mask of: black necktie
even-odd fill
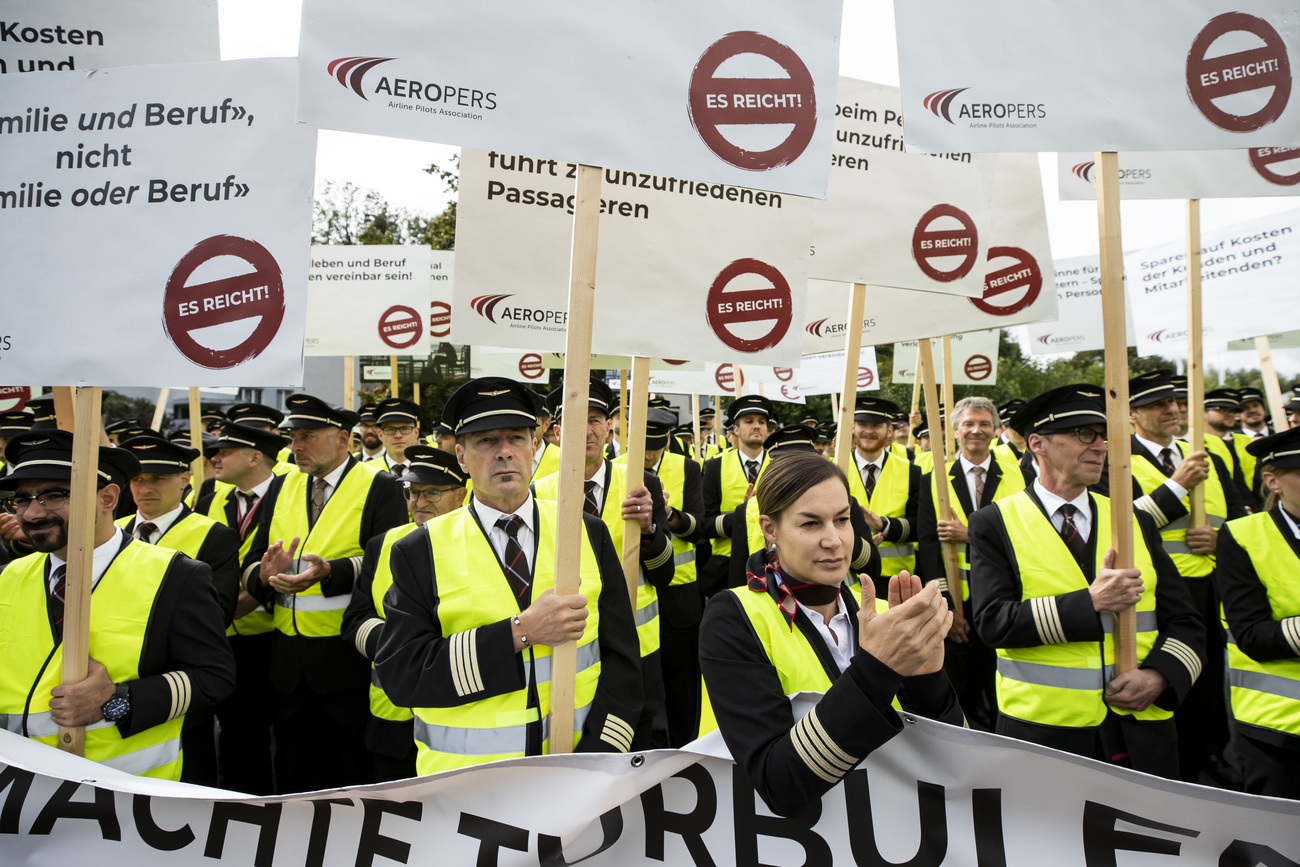
[[[56,642],[61,642],[62,638],[65,603],[64,596],[66,589],[66,564],[58,567],[52,574],[54,588],[49,595],[49,615]]]
[[[400,478],[405,472],[407,468],[405,464],[395,464],[391,469],[392,473],[396,476]]]
[[[1073,519],[1078,510],[1074,505],[1067,503],[1059,507],[1058,511],[1062,516],[1063,520],[1060,535],[1076,562],[1082,565],[1086,547],[1086,542],[1078,531]]]
[[[1172,459],[1172,449],[1166,447],[1160,451],[1161,465],[1166,475],[1172,476],[1175,471],[1175,468]]]
[[[502,560],[506,575],[518,599],[522,600],[521,609],[526,606],[531,580],[527,559],[517,537],[519,529],[523,524],[523,519],[516,515],[500,517],[496,523],[497,527],[504,530],[507,535],[507,540]]]
[[[745,467],[746,476],[749,484],[755,484],[759,470],[759,461],[750,459],[752,460],[746,460]]]
[[[874,464],[868,464],[865,468],[866,477],[864,479],[864,488],[869,499],[875,490],[877,480],[876,476],[878,467]]]
[[[243,516],[240,521],[239,530],[241,541],[245,538],[249,526],[255,510],[259,495],[253,492],[237,492],[237,496],[243,501]]]
[[[154,533],[157,531],[156,525],[151,522],[144,522],[136,527],[136,534],[138,539],[145,542],[150,542]]]
[[[584,511],[588,514],[594,516],[599,516],[600,510],[596,497],[597,482],[591,480],[584,481]]]

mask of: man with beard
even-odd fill
[[[380,428],[377,423],[377,403],[366,403],[361,406],[358,412],[359,418],[359,431],[362,441],[362,450],[357,456],[358,461],[365,462],[384,457],[386,453],[382,440]]]
[[[178,780],[182,771],[181,733],[186,713],[210,710],[234,688],[234,663],[223,634],[222,615],[208,567],[179,553],[138,542],[113,524],[113,512],[122,489],[141,467],[129,451],[108,447],[98,449],[97,489],[94,496],[94,548],[90,579],[94,590],[89,627],[92,652],[85,680],[61,686],[67,569],[72,437],[67,431],[34,431],[12,439],[4,453],[12,471],[0,483],[6,511],[16,516],[36,552],[15,561],[0,576],[0,609],[7,612],[0,640],[0,715],[9,730],[54,746],[60,726],[85,727],[85,757],[131,774]]]

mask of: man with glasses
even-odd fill
[[[87,677],[76,684],[62,685],[63,635],[66,597],[72,437],[67,431],[33,431],[14,438],[4,451],[12,471],[0,483],[5,511],[16,516],[36,552],[10,563],[0,581],[0,610],[6,612],[0,636],[0,714],[7,730],[54,746],[60,726],[85,726],[85,757],[131,774],[179,780],[183,769],[181,732],[187,714],[208,711],[234,688],[234,664],[223,634],[222,616],[208,566],[174,551],[140,543],[113,524],[113,510],[129,479],[139,474],[140,464],[128,450],[99,447],[91,565],[90,658]]]
[[[1115,569],[1109,500],[1088,490],[1102,478],[1106,462],[1106,418],[1103,390],[1094,385],[1078,384],[1056,388],[1027,402],[1010,420],[1036,458],[1038,475],[1028,488],[973,514],[970,519],[971,587],[975,627],[982,639],[997,650],[997,733],[1172,779],[1179,775],[1178,736],[1172,713],[1200,675],[1204,660],[1204,632],[1191,599],[1148,514],[1136,509],[1133,528],[1134,568]],[[1138,669],[1115,675],[1114,613],[1136,607]]]
[[[414,402],[399,398],[389,398],[380,402],[375,409],[376,419],[385,452],[382,458],[384,465],[388,471],[400,479],[409,468],[409,463],[405,456],[405,451],[408,446],[418,444],[420,435],[419,429],[420,409]]]
[[[353,588],[351,601],[344,615],[342,639],[353,646],[368,660],[373,660],[377,651],[385,622],[384,596],[392,585],[391,557],[393,544],[428,521],[462,507],[466,496],[466,476],[453,453],[418,444],[407,447],[404,453],[410,468],[403,477],[404,493],[412,522],[375,537],[367,544],[360,574]],[[416,749],[413,734],[413,711],[393,704],[373,676],[370,688],[370,715],[366,730],[366,746],[373,758],[376,782],[409,778],[416,775]]]

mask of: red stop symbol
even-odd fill
[[[774,375],[780,382],[788,382],[792,379],[794,372],[792,368],[784,368],[774,367],[773,370]]]
[[[922,216],[914,231],[912,240],[913,256],[923,273],[935,281],[946,283],[960,279],[969,273],[978,259],[978,233],[972,218],[960,209],[948,204],[940,204],[933,207]],[[955,257],[957,265],[945,271],[935,264],[935,260],[947,260],[946,265]],[[932,227],[941,221],[942,225],[936,229]]]
[[[522,355],[518,364],[518,368],[521,375],[525,378],[531,380],[538,380],[545,372],[540,355],[533,353]]]
[[[378,332],[381,339],[385,344],[395,349],[403,349],[413,346],[424,336],[422,318],[418,312],[409,306],[395,305],[386,310],[381,316],[378,322]]]
[[[864,367],[859,367],[857,383],[859,388],[865,388],[871,386],[874,381],[874,373],[870,368]]]
[[[688,87],[690,121],[710,151],[729,164],[745,170],[764,171],[790,164],[802,154],[811,140],[817,123],[814,82],[805,64],[791,48],[771,38],[752,31],[738,31],[727,34],[707,48],[693,69]],[[747,54],[764,56],[784,70],[785,77],[767,78],[716,78],[715,73],[723,63],[733,57]],[[756,151],[734,144],[719,130],[721,126],[757,126],[790,127],[786,138],[765,151]]]
[[[1011,264],[986,272],[983,296],[979,299],[969,298],[970,302],[981,311],[994,316],[1009,316],[1024,310],[1037,299],[1042,289],[1042,276],[1040,268],[1032,255],[1020,248],[1008,246],[996,246],[989,249],[987,258],[989,263],[1004,256],[1015,261]]]
[[[175,266],[165,286],[163,306],[163,329],[180,353],[196,365],[211,369],[228,369],[253,359],[266,350],[278,332],[286,311],[282,272],[273,255],[256,241],[229,235],[208,237],[190,249]],[[254,318],[258,321],[251,333],[236,346],[208,346],[193,333],[212,326]],[[233,260],[221,264],[241,272],[236,275],[187,285],[190,278],[201,265],[223,257]]]
[[[739,376],[742,388],[744,383],[743,372],[739,368],[735,368],[733,373],[733,366],[728,363],[720,364],[715,373],[715,380],[719,387],[730,393],[735,389],[735,376]]]
[[[976,354],[969,357],[964,366],[965,373],[968,378],[975,381],[981,381],[988,378],[991,374],[992,370],[992,364],[990,360],[987,356],[980,354]]]
[[[31,396],[31,389],[27,386],[0,386],[0,412],[4,412],[21,409],[26,402]]]
[[[661,359],[666,363],[670,365],[677,366],[683,365],[689,363],[689,360]]]
[[[752,353],[775,347],[788,331],[794,314],[790,285],[779,270],[768,264],[755,259],[746,258],[733,261],[716,277],[709,290],[706,301],[706,317],[710,327],[723,344],[736,351]],[[745,274],[756,274],[768,283],[767,287],[729,290],[729,284]],[[766,330],[744,326],[751,322],[771,324]]]
[[[1240,12],[1227,12],[1212,19],[1195,38],[1186,59],[1186,82],[1191,100],[1204,117],[1217,127],[1230,132],[1249,132],[1258,130],[1279,118],[1287,105],[1292,85],[1290,66],[1285,44],[1274,27],[1262,18]],[[1250,114],[1238,114],[1228,109],[1236,106],[1230,98],[1224,108],[1216,100],[1266,89],[1269,93],[1263,106]],[[1245,41],[1253,43],[1250,48],[1207,57],[1215,42],[1225,35],[1249,34]],[[1244,40],[1238,35],[1228,43],[1238,46]]]
[[[1282,148],[1255,148],[1248,151],[1250,163],[1259,175],[1269,182],[1281,186],[1291,186],[1300,183],[1300,163],[1290,161],[1300,160],[1300,147],[1284,147]],[[1277,170],[1274,166],[1279,163],[1287,163],[1292,173],[1288,174]]]
[[[796,403],[801,397],[798,387],[790,384],[783,384],[780,389],[782,396],[788,400]]]
[[[449,336],[451,320],[451,308],[448,303],[434,300],[431,304],[430,327],[430,336],[441,339]]]

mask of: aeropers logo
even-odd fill
[[[932,92],[923,99],[923,107],[936,116],[954,125],[960,120],[965,120],[969,128],[1035,128],[1038,120],[1044,119],[1048,116],[1044,104],[1008,101],[986,102],[976,102],[968,98],[956,99],[962,94],[973,88],[967,87]]]
[[[1085,340],[1084,335],[1056,335],[1049,333],[1038,336],[1036,341],[1045,346],[1066,346],[1081,343]]]
[[[492,110],[497,108],[496,93],[476,88],[436,82],[426,75],[416,78],[382,76],[367,90],[363,80],[369,71],[382,64],[399,59],[390,57],[350,56],[335,59],[327,64],[327,73],[341,85],[369,102],[369,95],[381,95],[389,98],[388,108],[457,117],[475,120],[482,119],[482,115],[476,114],[472,110]]]
[[[1091,184],[1094,179],[1093,175],[1094,173],[1095,161],[1088,161],[1074,165],[1071,170],[1072,174],[1084,181]]]
[[[381,64],[396,59],[380,57],[344,57],[332,61],[327,65],[327,70],[330,75],[338,80],[341,85],[352,90],[363,99],[368,99],[362,87],[363,78],[368,71]]]
[[[812,322],[805,326],[806,332],[815,337],[826,337],[840,335],[844,334],[846,329],[846,323],[833,323],[827,324],[828,320],[827,317],[816,321]]]
[[[544,327],[540,330],[562,330],[567,323],[567,311],[505,305],[501,303],[508,299],[516,296],[512,294],[483,295],[472,299],[470,305],[474,311],[494,324],[516,327],[527,327],[523,323]]]
[[[1160,343],[1186,340],[1188,333],[1186,329],[1180,330],[1160,329],[1147,335],[1147,341]],[[1214,327],[1206,326],[1203,329],[1203,333],[1210,333],[1214,331]]]

